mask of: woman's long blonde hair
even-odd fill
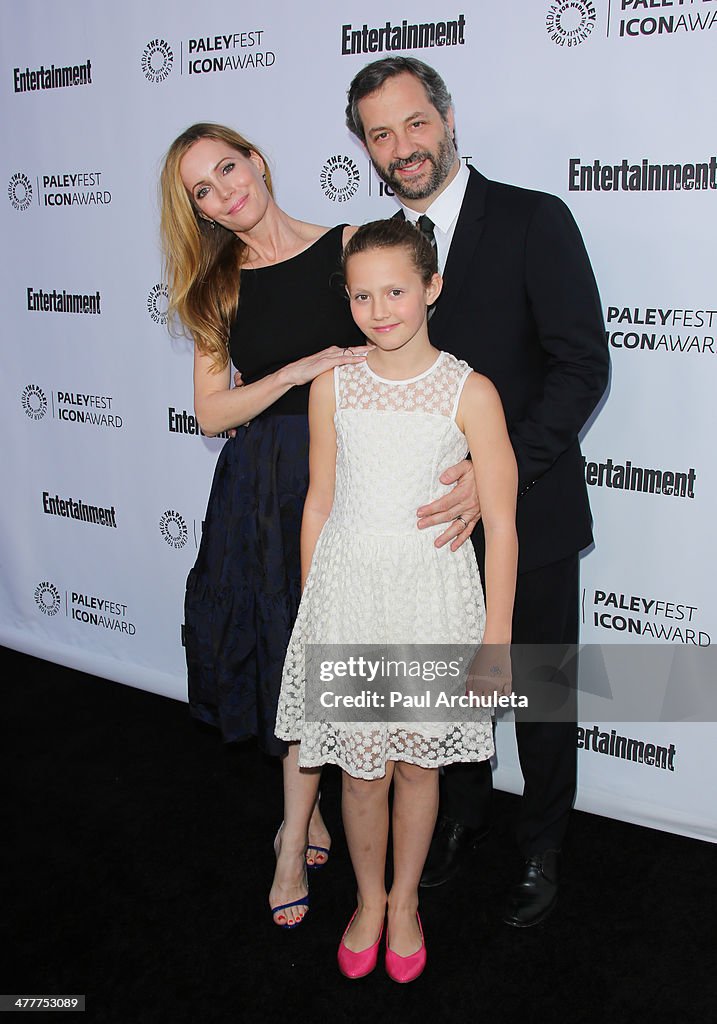
[[[267,190],[273,195],[268,164],[258,148],[230,128],[212,123],[199,123],[191,126],[172,143],[166,155],[160,178],[161,202],[161,235],[170,303],[170,314],[176,313],[184,326],[191,334],[199,350],[211,358],[217,371],[229,363],[229,331],[238,307],[241,267],[246,255],[246,245],[231,231],[218,224],[214,226],[200,215],[182,181],[179,170],[181,160],[194,143],[205,138],[224,142],[248,158],[253,151],[264,160]]]

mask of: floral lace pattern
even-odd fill
[[[402,760],[425,767],[485,759],[493,753],[492,732],[489,720],[463,723],[353,723],[304,721],[305,644],[412,644],[479,643],[485,626],[485,610],[479,573],[471,543],[454,552],[433,543],[443,526],[417,530],[416,509],[450,490],[437,480],[441,472],[466,456],[466,440],[454,421],[460,393],[470,367],[443,352],[428,371],[409,381],[389,382],[376,377],[364,363],[335,369],[337,458],[334,506],[318,540],[286,657],[275,734],[285,740],[301,741],[299,764],[304,767],[334,762],[353,776],[370,779],[383,776],[387,760]]]
[[[404,381],[390,381],[380,377],[371,371],[366,363],[343,366],[335,376],[337,399],[337,409],[355,409],[403,412],[420,410],[432,414],[455,418],[455,413],[462,386],[470,368],[465,362],[456,359],[445,352],[441,352],[432,366],[417,377]]]

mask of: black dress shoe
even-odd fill
[[[419,884],[420,888],[430,888],[442,885],[457,873],[465,861],[487,836],[490,828],[471,828],[442,815],[438,821],[421,878]]]
[[[529,857],[525,862],[523,876],[520,882],[514,886],[509,895],[504,922],[515,927],[526,928],[537,924],[546,918],[556,905],[559,879],[559,861],[560,851],[550,850]]]

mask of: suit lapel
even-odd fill
[[[486,195],[488,184],[487,179],[472,167],[469,167],[470,176],[457,222],[444,272],[443,290],[437,301],[434,325],[449,316],[460,293],[467,273],[472,265],[474,255],[482,235],[484,224]]]

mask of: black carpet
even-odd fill
[[[354,906],[354,887],[340,820],[338,771],[327,769],[322,787],[324,813],[335,838],[330,866],[311,876],[311,911],[299,929],[287,933],[272,924],[266,899],[273,869],[272,839],[281,817],[280,765],[262,756],[252,743],[227,748],[213,730],[193,723],[184,704],[78,673],[10,651],[1,651],[6,799],[1,840],[8,863],[3,873],[2,921],[8,933],[0,963],[1,993],[87,995],[86,1013],[65,1013],[61,1019],[128,1024],[291,1021],[442,1022],[453,1021],[630,1024],[716,1020],[717,873],[712,845],[581,813],[574,813],[559,906],[551,917],[536,928],[519,932],[500,923],[502,896],[518,866],[506,828],[515,797],[496,794],[497,827],[472,868],[452,883],[422,896],[421,907],[429,957],[425,975],[409,986],[394,985],[380,969],[362,981],[343,980],[334,964],[337,944]]]

